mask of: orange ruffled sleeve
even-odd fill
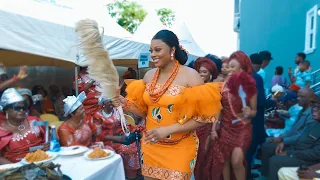
[[[136,80],[131,82],[130,83],[126,89],[127,94],[126,99],[135,105],[139,110],[143,112],[147,112],[147,106],[144,101],[143,99],[143,95],[145,91],[146,87],[146,86],[143,80]]]
[[[191,118],[199,122],[206,123],[213,123],[218,121],[218,117],[222,108],[221,101],[221,92],[220,94],[221,87],[221,83],[208,83],[206,84],[189,88],[186,88],[184,92],[184,97],[185,99],[178,109],[180,110],[178,123],[183,124]]]

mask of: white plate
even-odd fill
[[[87,156],[93,151],[93,150],[94,149],[90,150],[84,154],[84,158],[88,160],[101,160],[111,158],[115,153],[113,151],[105,149],[103,149],[105,152],[110,153],[109,156],[108,156],[101,158],[96,158],[92,159]]]
[[[2,170],[6,170],[16,168],[23,166],[22,164],[18,163],[12,163],[14,164],[9,164],[1,165],[0,168],[0,173]]]
[[[58,155],[58,154],[53,152],[47,151],[46,153],[50,156],[52,157],[50,159],[42,160],[44,161],[34,162],[34,164],[38,164],[51,161],[55,159]],[[28,162],[27,162],[25,158],[24,157],[21,161],[22,164],[32,164]]]
[[[84,146],[71,146],[69,147],[61,147],[60,152],[59,150],[59,155],[66,156],[68,156],[80,154],[85,152],[89,150],[90,149]]]

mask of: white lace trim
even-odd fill
[[[40,131],[39,127],[35,126],[33,126],[33,122],[36,120],[34,120],[30,122],[30,130],[29,130],[25,133],[24,134],[14,133],[11,139],[14,141],[20,141],[27,137],[29,134],[33,134],[37,136],[39,136],[40,132]]]

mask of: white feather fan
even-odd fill
[[[117,71],[112,61],[109,56],[109,53],[104,49],[102,37],[103,37],[103,33],[100,35],[98,23],[93,20],[88,19],[77,22],[76,27],[76,31],[78,35],[79,39],[79,45],[80,50],[83,54],[86,59],[86,63],[88,66],[88,72],[92,79],[96,80],[100,85],[97,90],[102,93],[102,95],[106,97],[111,99],[117,96],[119,92],[119,76]],[[123,111],[121,105],[118,109],[121,116],[121,123],[122,129],[127,136],[130,133],[126,126],[126,122]]]

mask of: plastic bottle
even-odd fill
[[[54,124],[51,128],[51,134],[50,147],[50,151],[53,152],[59,152],[60,150],[60,145],[58,137],[56,132],[56,128]]]

